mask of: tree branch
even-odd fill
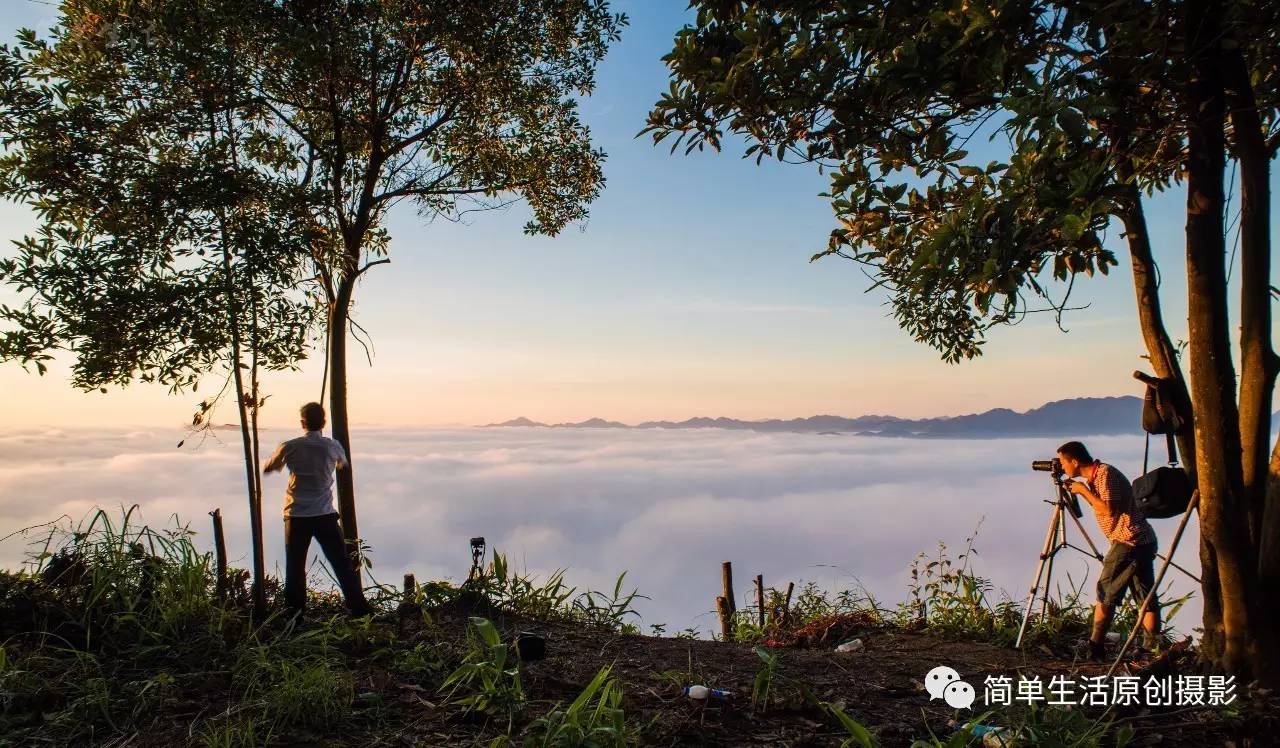
[[[381,259],[369,262],[359,269],[353,277],[358,277],[368,270],[373,266],[390,263],[390,259],[388,258]]]

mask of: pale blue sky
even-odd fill
[[[1121,263],[1112,276],[1078,282],[1073,302],[1091,307],[1066,319],[1070,334],[1059,333],[1048,315],[1037,315],[1017,328],[995,331],[983,359],[952,367],[896,328],[879,293],[864,294],[868,281],[851,262],[833,259],[808,263],[832,227],[826,179],[807,167],[742,160],[740,150],[683,156],[634,137],[668,77],[660,58],[687,17],[682,1],[614,3],[632,22],[599,70],[598,91],[582,108],[598,145],[608,152],[606,189],[586,223],[555,238],[525,237],[523,208],[474,216],[466,224],[422,224],[407,206],[390,218],[392,265],[373,269],[359,293],[357,317],[374,335],[377,355],[372,370],[359,361],[352,376],[352,418],[366,424],[478,423],[524,415],[541,420],[572,420],[594,416],[633,420],[711,415],[771,417],[882,412],[911,416],[954,414],[1001,406],[1024,408],[1062,397],[1138,392],[1128,374],[1142,363],[1127,256],[1117,234],[1111,237]],[[197,396],[167,397],[161,389],[140,388],[91,396],[70,392],[62,368],[41,380],[9,364],[0,368],[0,388],[16,395],[18,423],[64,423],[82,419],[166,424],[186,421]],[[1165,268],[1166,315],[1175,338],[1185,333],[1182,192],[1176,191],[1150,202],[1149,215],[1158,257]],[[10,40],[19,26],[49,27],[55,7],[26,0],[8,0],[0,14],[0,34]],[[269,379],[268,389],[289,405],[319,391],[319,362],[298,374]],[[0,239],[16,239],[30,222],[22,209],[0,206]],[[292,407],[268,414],[276,423],[293,423]]]

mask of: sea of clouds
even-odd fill
[[[1052,457],[1056,439],[928,440],[733,431],[504,428],[363,429],[352,433],[361,534],[373,550],[375,579],[394,585],[407,570],[422,579],[465,579],[470,561],[468,539],[481,534],[519,568],[541,574],[566,566],[568,582],[581,588],[611,589],[619,572],[648,599],[636,603],[645,623],[711,630],[722,561],[733,560],[741,606],[758,572],[769,586],[785,587],[787,581],[812,580],[831,590],[864,587],[888,606],[906,597],[911,562],[921,552],[936,553],[940,541],[957,554],[977,528],[975,569],[1014,599],[1024,597],[1047,531],[1052,486],[1046,474],[1029,470],[1031,460]],[[98,430],[13,429],[0,431],[0,537],[0,567],[20,565],[39,531],[10,534],[63,516],[79,521],[97,507],[139,506],[144,519],[155,526],[169,523],[175,515],[198,532],[197,545],[211,547],[208,510],[223,509],[232,561],[247,567],[247,512],[238,432],[227,431],[202,440],[175,429]],[[1094,453],[1135,478],[1142,466],[1141,436],[1086,438]],[[266,476],[266,548],[269,565],[279,569],[282,559],[280,508],[285,478]],[[1090,596],[1097,568],[1075,551],[1066,551],[1055,567],[1055,584],[1084,584]],[[1198,541],[1194,521],[1174,560],[1195,572]],[[1173,621],[1185,633],[1198,624],[1200,605],[1195,599]],[[1177,594],[1194,589],[1195,584],[1173,571],[1167,580]],[[1154,522],[1164,547],[1173,535],[1176,519]],[[264,453],[292,433],[268,432],[263,435]],[[1096,543],[1102,540],[1087,512],[1084,521]]]

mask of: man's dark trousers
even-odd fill
[[[285,517],[285,600],[289,609],[299,612],[306,606],[306,564],[309,547],[313,537],[318,542],[338,582],[348,607],[353,614],[361,615],[369,612],[369,605],[364,599],[362,590],[345,549],[345,543],[338,521],[339,514],[334,513],[315,517]]]

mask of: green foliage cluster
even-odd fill
[[[813,257],[842,256],[864,265],[877,287],[888,290],[899,326],[952,361],[977,356],[990,326],[1014,322],[1039,305],[1062,312],[1075,277],[1106,272],[1117,263],[1104,238],[1114,218],[1145,230],[1140,194],[1166,188],[1181,177],[1188,123],[1182,87],[1192,75],[1181,4],[1001,0],[934,2],[896,0],[728,3],[694,0],[695,20],[677,33],[666,61],[671,71],[671,86],[656,102],[643,132],[688,151],[746,140],[745,155],[817,165],[830,176],[829,196],[836,224],[825,248]],[[1261,120],[1273,130],[1277,104],[1276,3],[1225,2],[1215,19],[1253,92]],[[1054,291],[1054,281],[1068,281],[1064,291]]]
[[[244,589],[219,595],[211,554],[197,551],[190,528],[176,524],[162,531],[138,524],[132,508],[115,517],[99,510],[78,524],[55,523],[34,543],[28,572],[0,574],[0,733],[20,742],[29,736],[64,744],[99,742],[112,736],[173,726],[160,722],[169,713],[186,710],[193,691],[218,695],[200,706],[188,738],[205,746],[264,746],[289,736],[320,735],[358,723],[375,724],[383,712],[379,693],[359,693],[352,664],[357,661],[420,691],[441,691],[447,709],[505,723],[497,737],[521,744],[555,746],[619,746],[634,738],[637,728],[625,719],[620,681],[606,668],[568,706],[531,703],[521,683],[518,660],[495,624],[473,617],[466,645],[459,653],[442,636],[426,609],[482,588],[502,604],[496,612],[578,623],[622,632],[636,593],[622,594],[622,576],[611,593],[576,592],[557,572],[546,583],[513,571],[500,554],[484,575],[459,588],[438,582],[417,587],[405,596],[380,588],[369,596],[375,607],[412,603],[420,608],[415,636],[404,641],[386,621],[336,616],[301,626],[275,616],[255,621]],[[330,594],[313,596],[312,609],[338,609]]]
[[[1011,600],[992,601],[993,586],[988,579],[978,576],[972,566],[976,533],[967,540],[965,548],[954,561],[948,554],[946,544],[940,543],[935,557],[920,553],[911,566],[909,589],[910,598],[899,608],[898,619],[904,623],[915,623],[947,636],[968,637],[1009,646],[1016,638],[1022,615],[1021,605]],[[1063,635],[1087,635],[1092,613],[1088,607],[1080,603],[1079,590],[1073,588],[1040,622],[1041,627],[1053,627]]]
[[[506,717],[510,726],[515,716],[524,705],[525,694],[521,684],[519,664],[493,624],[484,618],[471,618],[468,634],[469,650],[460,666],[444,679],[440,689],[451,701],[468,712],[479,712],[486,715]]]
[[[97,736],[147,728],[179,691],[178,673],[202,672],[234,657],[238,641],[255,635],[245,610],[216,597],[211,559],[191,544],[192,531],[180,524],[160,531],[133,525],[131,509],[116,521],[100,510],[74,528],[57,525],[35,546],[30,573],[0,574],[0,616],[5,654],[0,672],[0,732],[16,736],[38,733],[61,743],[89,742]]]
[[[494,741],[495,746],[518,745],[541,748],[610,748],[628,745],[635,737],[636,729],[628,723],[622,703],[623,697],[622,685],[607,666],[601,669],[568,706],[557,705],[521,729],[516,726],[519,715],[528,706],[526,694],[521,684],[519,663],[492,623],[485,618],[472,617],[468,634],[468,651],[459,667],[446,677],[440,687],[451,703],[460,707],[467,713],[477,713],[506,720],[505,732]]]
[[[254,710],[266,724],[295,725],[314,728],[324,728],[341,721],[349,711],[355,694],[352,676],[332,645],[333,631],[326,626],[285,639],[270,639],[251,642],[242,648],[232,669],[234,686],[244,697],[239,707]]]
[[[526,730],[520,743],[527,748],[622,748],[635,742],[638,730],[627,721],[623,705],[623,691],[621,682],[611,674],[611,667],[607,666],[600,670],[577,697],[566,707],[558,706],[532,723]]]
[[[612,589],[608,591],[579,590],[565,583],[566,569],[557,569],[542,579],[534,575],[520,572],[513,568],[505,555],[495,550],[491,563],[458,588],[436,584],[430,596],[437,602],[442,602],[462,592],[479,593],[498,609],[537,620],[550,620],[574,622],[629,634],[637,634],[639,616],[632,605],[638,599],[647,599],[636,590],[625,591],[625,571],[618,576]]]
[[[40,220],[34,234],[21,239],[12,255],[0,258],[0,280],[18,293],[19,304],[0,307],[0,360],[13,359],[42,371],[59,350],[73,353],[73,384],[86,389],[151,380],[177,389],[194,388],[205,373],[231,370],[234,347],[251,347],[256,363],[272,370],[295,367],[319,318],[304,289],[312,238],[303,194],[289,177],[300,162],[263,123],[264,109],[247,98],[246,58],[236,53],[245,2],[204,3],[175,0],[166,3],[102,2],[86,7],[67,5],[47,39],[23,29],[13,45],[0,46],[0,196],[29,206]]]
[[[1022,619],[1022,601],[997,595],[993,583],[974,569],[976,529],[954,559],[943,542],[933,554],[919,553],[911,565],[907,598],[893,608],[886,608],[862,585],[830,591],[812,582],[802,582],[784,617],[781,613],[783,597],[777,590],[767,590],[765,627],[759,626],[759,614],[754,605],[735,611],[733,641],[771,646],[810,645],[836,646],[840,641],[827,641],[833,632],[844,632],[844,638],[851,638],[864,630],[890,627],[929,632],[950,638],[1008,646],[1015,642]],[[1036,598],[1028,634],[1031,640],[1067,653],[1090,632],[1093,610],[1083,582],[1077,583],[1069,578],[1066,586],[1051,590],[1047,604]],[[1130,595],[1117,611],[1111,629],[1125,637],[1134,625],[1137,606]],[[1179,597],[1163,596],[1162,612],[1166,628],[1193,593]]]
[[[132,508],[116,518],[101,509],[73,527],[57,522],[34,547],[29,572],[0,574],[0,636],[0,732],[17,739],[35,736],[61,744],[93,743],[109,736],[164,727],[157,722],[167,710],[182,707],[181,694],[211,688],[236,694],[227,704],[202,704],[203,718],[193,725],[192,738],[207,745],[264,745],[282,733],[337,724],[349,715],[353,697],[352,677],[338,647],[374,649],[358,625],[336,620],[297,633],[277,618],[254,621],[244,591],[218,593],[211,555],[195,549],[190,528],[176,523],[163,531],[136,524]]]
[[[57,594],[56,617],[32,618],[38,611],[13,611],[31,625],[41,624],[47,631],[64,632],[63,637],[76,646],[101,647],[122,646],[138,642],[150,645],[161,645],[191,636],[206,636],[212,641],[234,634],[240,621],[223,605],[207,592],[214,583],[211,554],[198,551],[191,540],[195,532],[180,524],[159,530],[134,524],[135,505],[117,519],[100,509],[73,528],[56,523],[36,546],[32,560],[32,577],[18,582],[30,588],[38,581]]]
[[[948,637],[990,642],[1002,646],[1011,646],[1016,639],[1023,612],[1021,601],[994,599],[994,587],[990,580],[978,575],[973,568],[976,532],[966,540],[966,547],[954,560],[948,555],[946,544],[940,543],[935,556],[918,555],[911,567],[910,598],[899,606],[894,618],[899,625],[916,625]],[[1084,592],[1084,582],[1076,583],[1069,576],[1067,586],[1050,591],[1047,603],[1039,597],[1032,603],[1033,614],[1028,632],[1031,640],[1061,650],[1070,650],[1073,645],[1090,634],[1093,612],[1091,597]],[[1130,594],[1116,612],[1111,629],[1124,638],[1136,622],[1137,604]],[[1162,615],[1166,633],[1171,622],[1193,593],[1177,597],[1162,595]]]

